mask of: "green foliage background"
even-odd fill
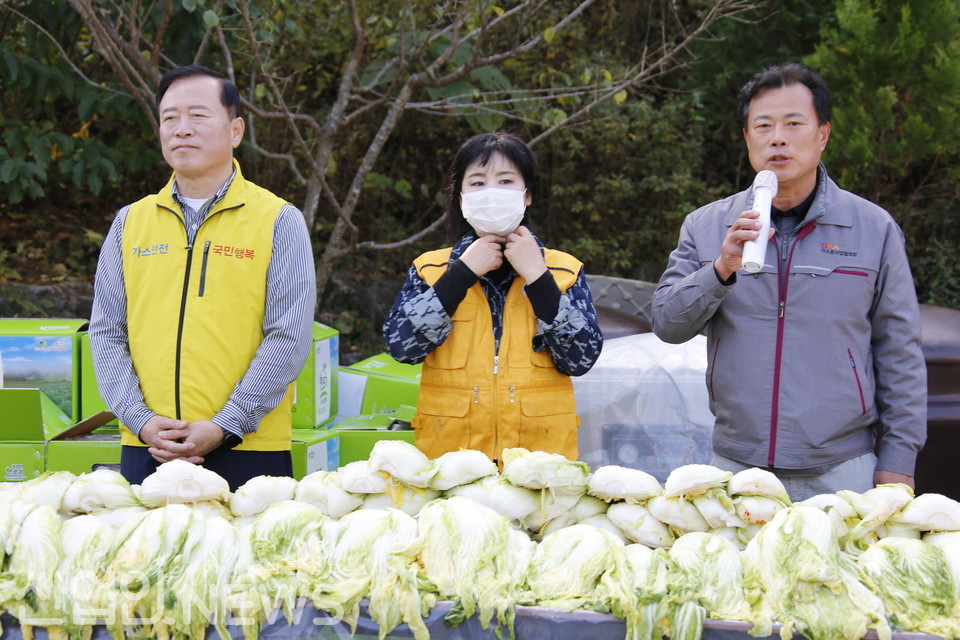
[[[592,273],[657,281],[673,246],[683,217],[694,208],[747,186],[752,179],[735,110],[736,93],[745,80],[764,65],[799,60],[823,74],[836,100],[833,132],[824,162],[841,186],[876,201],[894,214],[904,231],[921,302],[960,308],[960,215],[958,197],[960,133],[960,6],[953,0],[782,0],[722,22],[691,49],[687,67],[660,78],[657,84],[595,108],[587,121],[549,136],[536,146],[543,168],[544,188],[530,212],[537,232],[549,245],[575,253]],[[115,84],[109,67],[94,49],[79,17],[66,0],[0,0],[0,290],[18,280],[92,279],[98,248],[117,208],[161,186],[168,174],[149,123],[133,100],[106,88]],[[530,139],[543,131],[542,122],[579,108],[573,96],[528,120],[507,121],[495,115],[408,113],[391,136],[365,184],[355,222],[360,229],[376,229],[376,243],[394,242],[429,224],[441,211],[444,172],[457,145],[477,131],[505,128]],[[659,27],[652,3],[605,0],[534,56],[507,60],[497,67],[478,70],[461,84],[444,88],[450,96],[481,89],[574,87],[604,73],[617,74],[634,58],[643,34]],[[333,102],[344,58],[353,41],[343,2],[287,2],[271,0],[259,3],[258,30],[298,109],[319,114]],[[345,336],[345,348],[372,354],[380,349],[376,330],[411,260],[419,251],[443,245],[442,229],[400,250],[358,252],[341,259],[325,293],[321,321],[337,326]],[[171,16],[172,44],[164,48],[165,65],[191,63],[215,2],[180,0]],[[245,175],[297,203],[307,195],[284,164],[265,157],[246,142],[239,152]],[[351,161],[362,154],[378,120],[359,118],[349,138],[338,144],[327,171],[327,181],[343,190],[352,178]],[[374,36],[368,46],[386,51],[398,45],[393,3],[361,3]],[[44,304],[12,295],[0,315],[43,315]],[[336,218],[318,215],[312,231],[319,254]],[[256,134],[261,141],[283,139],[283,123],[259,122]],[[222,68],[223,60],[214,53],[204,62]],[[709,3],[690,2],[691,12]]]

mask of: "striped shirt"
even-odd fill
[[[223,429],[241,437],[256,432],[263,417],[279,405],[289,385],[300,373],[311,347],[313,318],[316,299],[316,280],[312,247],[304,218],[296,207],[285,204],[277,217],[274,228],[272,257],[266,274],[266,295],[263,325],[263,339],[243,378],[239,380],[224,407],[211,419]],[[91,347],[100,395],[123,424],[136,434],[156,414],[145,403],[128,345],[127,307],[122,258],[122,235],[129,205],[120,210],[114,220],[102,247],[96,271],[93,308],[89,328]],[[191,245],[197,231],[214,205],[224,196],[233,180],[233,176],[197,211],[184,201],[174,181],[173,195],[183,211],[188,241]]]

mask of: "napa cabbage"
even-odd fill
[[[318,608],[341,613],[355,633],[360,611],[359,603],[362,598],[369,598],[368,609],[371,617],[378,625],[381,640],[401,623],[406,623],[417,640],[427,640],[429,634],[421,616],[420,599],[418,588],[416,559],[420,551],[421,542],[416,521],[410,516],[394,508],[364,509],[347,514],[340,521],[330,548],[330,573],[310,592],[313,603]]]
[[[295,493],[295,500],[313,505],[326,515],[335,518],[340,518],[360,507],[364,500],[364,495],[347,491],[341,486],[338,473],[332,471],[320,470],[307,475],[300,480]]]
[[[103,468],[77,476],[67,488],[63,496],[59,509],[63,514],[78,513],[84,514],[105,510],[132,507],[139,507],[140,503],[133,491],[129,482],[118,472],[111,469]]]
[[[256,515],[263,512],[268,507],[279,502],[293,499],[298,485],[297,479],[287,476],[267,476],[261,475],[250,479],[229,496],[229,509],[235,517],[243,517]]]
[[[883,601],[891,627],[895,631],[921,632],[946,638],[960,637],[960,624],[952,615],[956,602],[952,576],[943,549],[915,539],[899,537],[887,537],[873,544],[858,557],[857,563],[865,582]]]
[[[430,488],[439,491],[446,491],[454,487],[470,483],[485,477],[497,474],[498,470],[497,466],[487,455],[480,451],[469,449],[461,449],[456,451],[447,452],[434,460],[436,472],[430,481]]]
[[[230,492],[228,482],[218,474],[201,466],[193,464],[181,459],[176,459],[159,465],[155,471],[146,477],[140,485],[139,498],[143,505],[149,507],[157,507],[170,504],[191,504],[211,500],[227,501]]]
[[[732,472],[722,470],[714,466],[705,464],[687,464],[676,468],[670,472],[664,484],[664,496],[670,498],[690,498],[700,495],[711,488],[725,488],[729,479],[733,476]]]
[[[619,528],[631,540],[652,547],[669,547],[673,544],[675,537],[667,525],[658,519],[645,507],[641,505],[623,502],[610,505],[606,513],[609,520]]]
[[[774,620],[782,622],[781,639],[790,640],[796,631],[812,640],[846,640],[863,637],[870,628],[875,629],[879,640],[890,640],[891,631],[886,619],[882,601],[859,580],[859,573],[852,558],[841,551],[833,524],[827,514],[817,508],[805,505],[792,505],[781,510],[750,540],[742,554],[744,570],[744,592],[751,606],[754,626],[750,634],[760,637],[771,635]]]
[[[701,532],[690,532],[679,537],[670,548],[668,555],[671,560],[668,576],[669,592],[667,596],[670,624],[669,635],[676,640],[699,640],[702,634],[703,624],[707,617],[726,620],[747,621],[751,620],[751,611],[743,591],[743,569],[739,549],[727,539],[711,533]]]
[[[482,628],[487,629],[496,614],[498,628],[506,626],[512,638],[514,609],[520,594],[527,568],[530,564],[536,544],[524,534],[513,529],[508,519],[493,509],[465,497],[455,496],[433,502],[422,509],[418,517],[423,544],[420,559],[426,576],[441,598],[453,599],[454,603],[445,620],[454,625],[476,613]]]
[[[367,461],[371,470],[386,473],[392,478],[407,485],[422,488],[428,487],[431,481],[436,474],[436,465],[427,456],[411,443],[401,440],[379,440],[374,445]]]
[[[588,484],[588,493],[607,502],[618,501],[624,501],[634,503],[641,503],[652,497],[663,493],[663,489],[658,480],[650,474],[641,470],[614,465],[607,465],[599,467],[590,477]]]
[[[502,515],[517,526],[521,526],[533,514],[539,510],[541,505],[541,491],[515,486],[500,474],[483,477],[474,482],[452,488],[446,492],[446,497],[465,497],[491,508]]]

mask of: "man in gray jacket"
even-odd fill
[[[744,241],[759,237],[760,225],[750,189],[698,209],[687,216],[653,300],[653,330],[664,342],[681,343],[705,330],[708,337],[707,386],[715,419],[713,465],[735,472],[753,466],[769,469],[781,478],[793,500],[844,489],[862,492],[879,483],[902,482],[912,487],[916,457],[926,438],[926,371],[921,349],[919,310],[901,230],[887,211],[837,186],[819,160],[830,136],[831,99],[820,76],[798,64],[764,69],[742,88],[738,104],[751,165],[756,171],[771,170],[779,178],[765,260],[758,274],[741,271]]]

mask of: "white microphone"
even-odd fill
[[[758,172],[753,184],[753,209],[760,214],[758,220],[761,224],[759,235],[756,239],[746,241],[743,246],[742,261],[742,268],[749,273],[757,273],[763,268],[769,237],[770,217],[772,200],[778,190],[778,180],[776,174],[768,169]]]

